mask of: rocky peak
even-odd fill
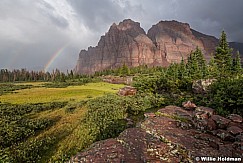
[[[188,23],[184,23],[173,20],[171,21],[161,21],[156,25],[160,25],[159,26],[164,28],[168,28],[172,30],[178,31],[186,33],[186,32],[191,33],[190,29],[190,25]]]
[[[150,38],[155,42],[157,41],[155,36],[159,37],[160,36],[162,35],[171,37],[175,40],[174,41],[179,37],[180,38],[184,37],[182,35],[192,36],[192,32],[191,32],[189,24],[185,23],[178,22],[174,20],[172,21],[161,21],[155,25],[151,26],[153,27],[148,30],[148,37]]]
[[[124,32],[130,36],[134,37],[134,38],[139,35],[142,34],[146,34],[144,30],[140,27],[140,23],[134,21],[130,19],[126,19],[124,20],[117,25],[114,22],[110,28],[108,33],[113,32],[111,31],[115,31]]]
[[[119,23],[118,28],[121,30],[126,30],[134,27],[137,28],[135,27],[141,28],[140,25],[141,24],[130,19],[126,19],[124,20],[123,21]]]

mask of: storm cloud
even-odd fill
[[[80,50],[96,45],[101,35],[103,36],[113,22],[118,23],[124,19],[130,18],[141,23],[141,26],[147,31],[152,25],[157,23],[161,20],[177,20],[183,22],[189,23],[192,28],[203,33],[219,37],[222,30],[225,30],[230,41],[243,42],[243,19],[241,18],[243,5],[243,0],[237,0],[232,1],[226,0],[133,0],[60,0],[56,1],[52,0],[41,0],[37,1],[31,0],[0,0],[0,68],[9,68],[7,69],[22,68],[41,70],[48,66],[49,72],[56,67],[64,71],[67,69],[72,69],[75,65]],[[53,62],[48,62],[52,59]]]

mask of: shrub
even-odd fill
[[[91,100],[87,103],[88,111],[86,118],[86,123],[87,121],[88,126],[90,126],[90,131],[92,135],[95,135],[97,140],[105,139],[105,138],[117,136],[118,131],[122,130],[125,128],[124,124],[118,122],[121,120],[125,118],[126,116],[126,109],[124,106],[124,102],[121,97],[114,95],[109,95],[111,94],[102,97],[99,97],[93,100]]]
[[[233,79],[226,79],[215,82],[210,86],[210,91],[208,95],[209,101],[209,105],[213,108],[215,108],[218,112],[222,114],[233,113],[237,113],[242,114],[243,112],[243,78],[238,78],[240,79],[231,78]]]

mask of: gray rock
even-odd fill
[[[215,81],[217,80],[215,79],[202,79],[194,81],[192,85],[192,89],[194,93],[206,93],[207,91],[208,86],[210,85]]]

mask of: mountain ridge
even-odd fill
[[[105,34],[100,39],[96,47],[88,47],[88,50],[82,50],[80,51],[78,60],[74,70],[77,74],[92,74],[98,71],[120,67],[124,64],[130,67],[135,67],[140,65],[157,66],[163,66],[165,67],[172,63],[179,63],[183,57],[185,60],[192,51],[198,46],[202,51],[206,60],[209,61],[218,43],[218,39],[216,37],[204,34],[192,29],[188,23],[184,23],[173,20],[171,21],[161,21],[151,27],[146,33],[139,23],[127,18],[118,24],[113,23]],[[236,48],[242,52],[243,52],[243,43],[230,43],[231,47]]]

